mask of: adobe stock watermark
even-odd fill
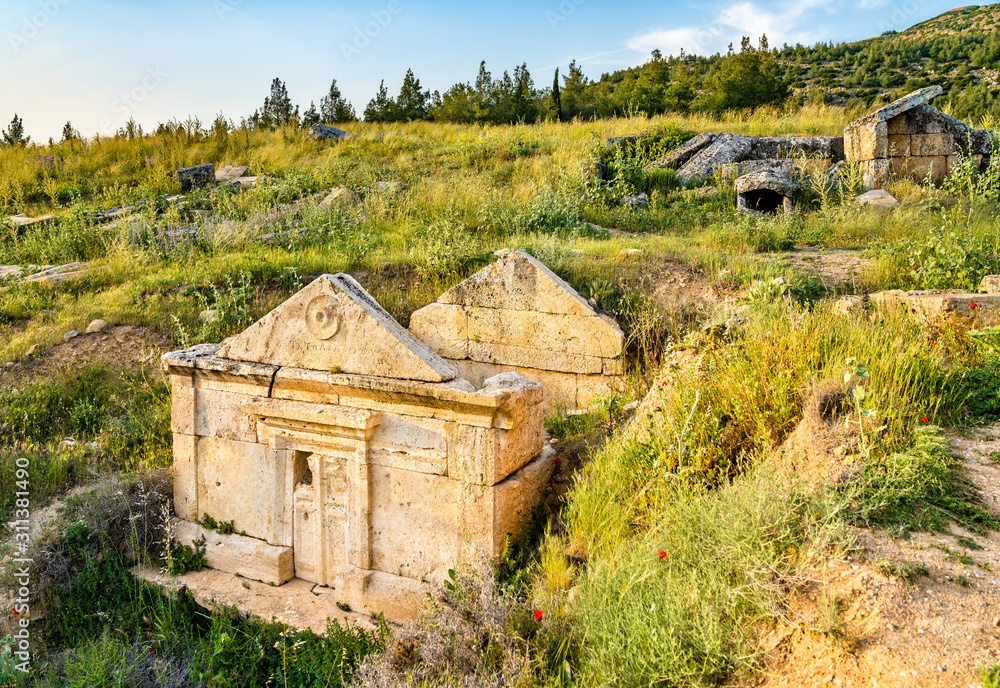
[[[399,0],[390,0],[385,9],[371,12],[373,20],[355,28],[353,39],[351,43],[341,41],[340,48],[345,60],[349,62],[371,44],[383,31],[389,27],[395,17],[402,13],[404,8]]]
[[[58,14],[63,7],[69,4],[73,0],[39,0],[38,5],[39,9],[28,16],[23,17],[19,32],[8,32],[8,40],[15,53],[25,46],[41,32]]]
[[[121,93],[112,103],[111,110],[118,115],[117,120],[112,118],[105,118],[100,123],[101,134],[113,135],[119,127],[125,124],[133,115],[134,109],[143,102],[169,77],[168,73],[158,66],[154,67],[147,67],[146,72],[138,84],[126,92]]]
[[[899,31],[908,28],[914,23],[913,20],[915,16],[926,4],[926,0],[903,0],[905,1],[896,3],[886,9],[891,11],[887,18],[879,19],[877,27],[879,32],[884,33],[888,31]]]
[[[555,31],[559,25],[567,21],[576,11],[578,7],[586,2],[586,0],[562,0],[555,10],[550,9],[545,12],[545,16],[551,29]]]
[[[213,0],[213,6],[219,20],[224,21],[227,14],[232,12],[241,5],[243,0]]]
[[[31,536],[30,527],[31,512],[30,491],[30,460],[22,457],[15,460],[15,506],[14,519],[8,525],[14,532],[13,578],[16,584],[13,594],[13,613],[17,621],[17,629],[4,644],[10,643],[11,653],[18,661],[15,665],[16,670],[25,674],[30,671],[31,653],[30,604],[32,587],[31,568],[32,559],[26,556],[30,551]]]

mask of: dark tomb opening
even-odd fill
[[[758,211],[764,213],[774,213],[783,209],[784,196],[774,191],[767,189],[758,189],[745,192],[743,195],[748,209]]]

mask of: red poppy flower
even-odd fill
[[[664,550],[660,550],[658,554],[659,558],[661,559],[665,559],[666,557],[666,553]]]
[[[15,615],[19,615],[19,613],[16,608],[15,606],[12,610],[13,614]]]
[[[927,423],[928,421],[927,417],[921,417],[920,419],[922,423]]]
[[[975,309],[977,306],[978,305],[974,302],[973,301],[970,305],[970,309]]]
[[[533,614],[535,619],[537,622],[541,622],[543,618],[543,611],[541,610],[535,610]]]

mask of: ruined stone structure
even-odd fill
[[[755,216],[778,212],[789,214],[793,213],[793,197],[797,188],[796,184],[778,170],[767,168],[763,168],[748,173],[735,180],[735,188],[737,199],[737,211],[743,214]]]
[[[844,146],[847,159],[861,163],[865,186],[872,188],[883,188],[891,176],[910,176],[922,179],[930,175],[935,182],[942,181],[956,162],[959,153],[972,155],[979,165],[991,151],[991,133],[987,130],[976,130],[928,105],[929,101],[943,92],[941,86],[934,85],[909,94],[849,124],[844,130]]]
[[[547,407],[558,404],[569,409],[587,408],[597,396],[610,394],[619,382],[624,338],[618,323],[611,317],[598,313],[571,287],[535,258],[520,250],[509,251],[497,261],[446,292],[438,300],[413,314],[409,325],[413,334],[458,368],[462,377],[476,384],[500,372],[515,372],[542,385]]]
[[[175,496],[174,538],[187,544],[205,536],[209,567],[280,586],[294,577],[332,588],[331,600],[343,601],[356,611],[383,612],[396,619],[410,615],[427,583],[442,584],[449,569],[479,556],[498,556],[507,537],[518,534],[526,514],[537,504],[554,464],[544,442],[541,385],[513,373],[491,376],[476,389],[456,369],[401,327],[349,275],[321,276],[248,329],[220,344],[201,345],[164,355],[163,362],[172,390]],[[219,523],[233,521],[234,535],[203,529],[206,514]]]

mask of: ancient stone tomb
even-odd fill
[[[457,368],[462,377],[477,384],[500,372],[515,372],[541,384],[547,407],[558,405],[568,409],[588,408],[598,396],[612,394],[620,380],[624,336],[617,322],[609,316],[599,313],[571,287],[535,258],[520,250],[504,252],[500,259],[444,293],[437,301],[411,315],[410,331]]]
[[[849,124],[844,130],[844,146],[847,159],[861,164],[865,185],[871,188],[884,188],[891,175],[925,178],[929,175],[935,182],[941,182],[956,163],[960,153],[972,156],[979,165],[992,150],[990,130],[975,130],[929,105],[929,101],[942,93],[942,86],[931,86],[911,93]]]
[[[175,490],[175,537],[183,543],[206,537],[208,563],[212,568],[279,585],[295,577],[333,588],[336,598],[357,611],[383,612],[392,617],[407,617],[427,582],[441,584],[450,569],[475,557],[499,555],[507,536],[518,534],[524,518],[540,498],[553,465],[544,443],[541,385],[515,373],[493,375],[474,387],[457,369],[399,325],[350,276],[324,274],[252,326],[221,344],[201,345],[164,355],[163,362],[172,388]],[[206,514],[219,523],[233,522],[233,535],[203,528]]]

